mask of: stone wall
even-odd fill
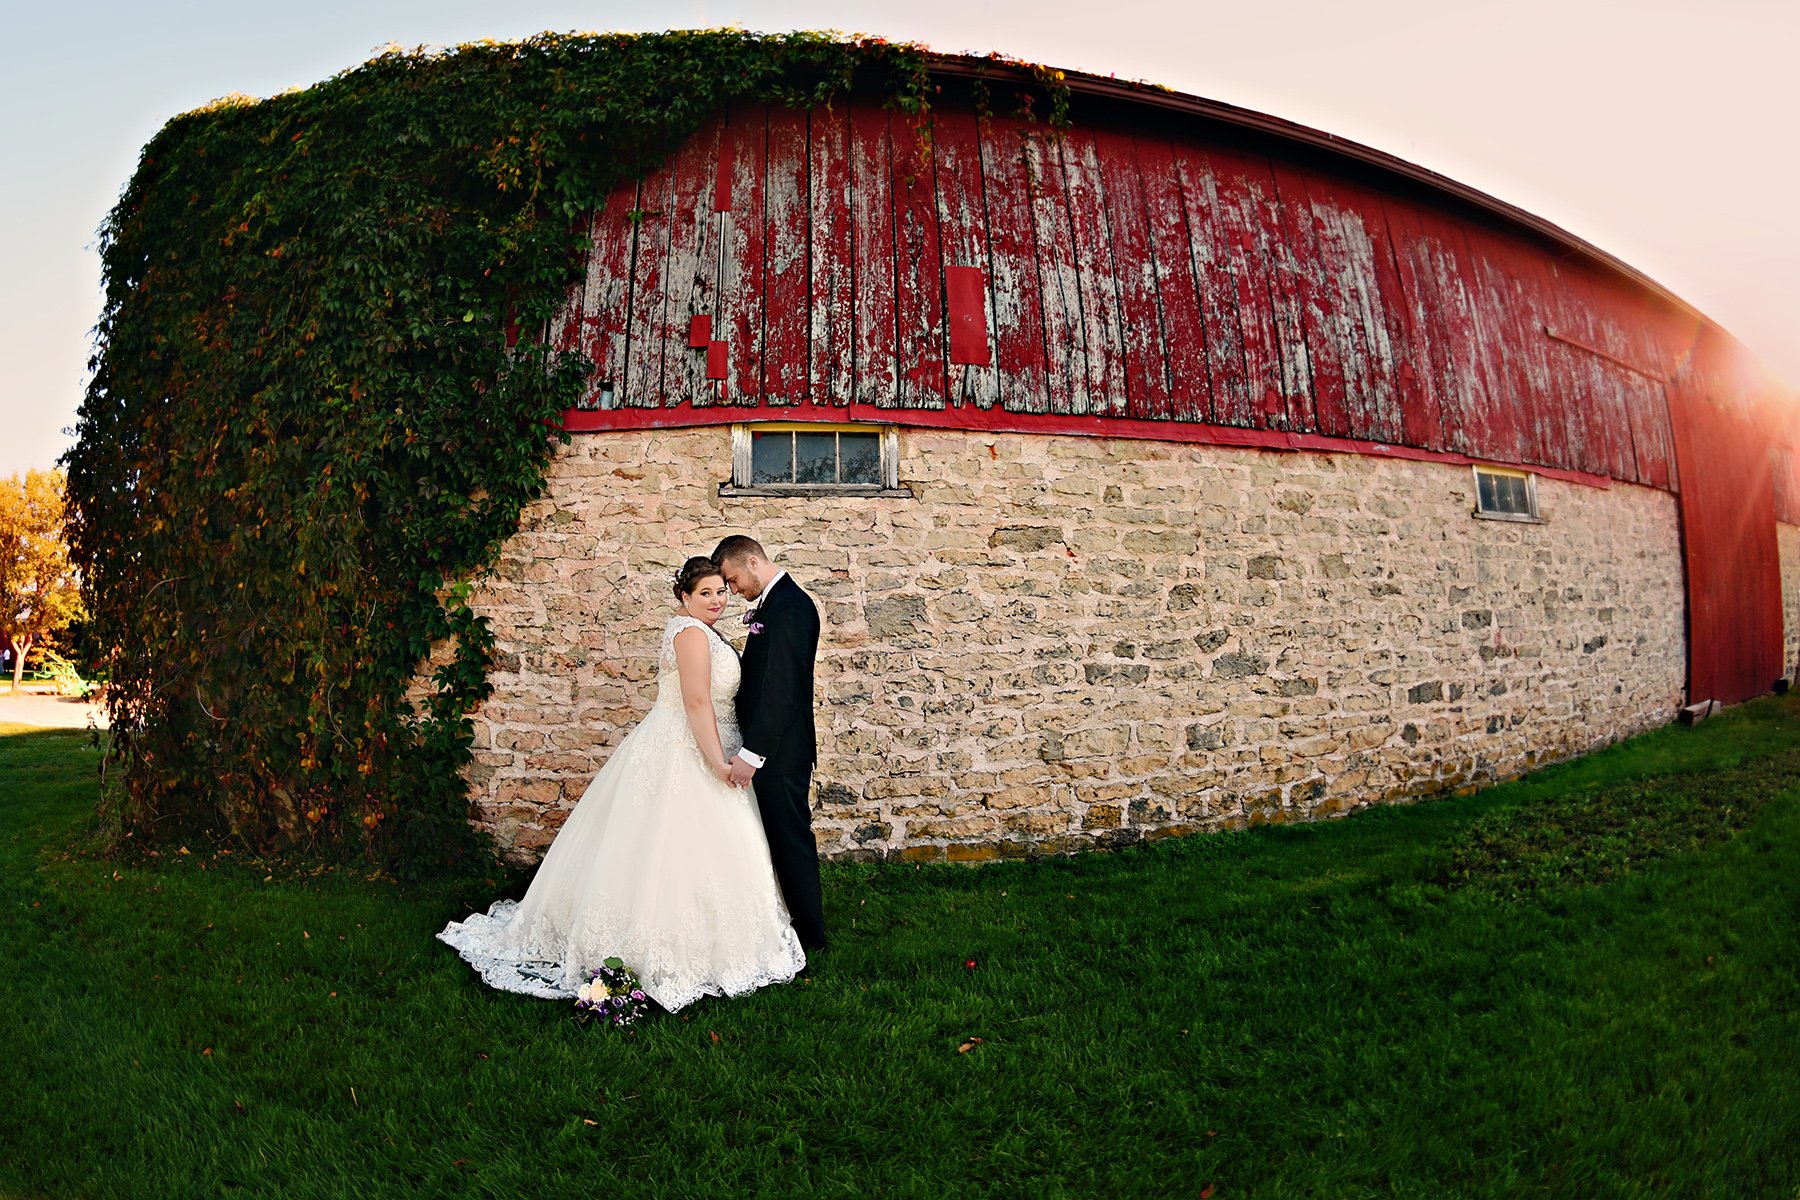
[[[833,857],[973,860],[1119,844],[1179,832],[1323,817],[1372,804],[1471,787],[1590,750],[1668,720],[1683,700],[1684,607],[1675,497],[1629,484],[1600,489],[1540,478],[1541,525],[1475,519],[1469,468],[1359,456],[1285,453],[1109,439],[902,430],[900,473],[915,499],[720,498],[731,460],[727,429],[584,434],[559,451],[548,497],[532,508],[476,602],[499,636],[494,696],[477,715],[473,780],[481,820],[521,860],[538,855],[609,750],[650,705],[659,632],[673,605],[664,580],[687,553],[706,553],[725,532],[753,531],[819,602],[825,623],[819,664],[821,759],[815,778],[815,820],[823,853]]]
[[[1777,527],[1783,600],[1784,634],[1784,652],[1781,675],[1795,680],[1800,663],[1800,526],[1778,523]]]

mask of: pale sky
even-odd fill
[[[1800,50],[1800,4],[1792,0],[1511,0],[1507,4],[1425,0],[1318,0],[1213,6],[1121,0],[1098,4],[1053,0],[888,4],[715,0],[659,6],[519,0],[353,0],[44,4],[5,0],[8,61],[0,80],[5,139],[0,188],[0,477],[51,464],[69,444],[101,299],[95,233],[151,135],[169,118],[231,91],[265,96],[351,68],[388,43],[439,46],[484,38],[515,39],[546,30],[645,30],[735,24],[758,31],[829,28],[921,41],[942,52],[988,52],[1153,83],[1273,114],[1381,149],[1482,190],[1557,224],[1646,273],[1740,338],[1777,377],[1800,386],[1800,139],[1792,80]]]

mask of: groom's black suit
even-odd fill
[[[754,787],[775,871],[801,944],[810,950],[824,947],[825,941],[816,842],[811,825],[810,778],[816,759],[816,734],[813,711],[814,665],[820,633],[820,617],[810,597],[788,576],[781,577],[759,599],[752,622],[762,628],[748,634],[742,658],[742,678],[735,703],[746,750],[766,760],[754,776]]]

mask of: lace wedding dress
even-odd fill
[[[741,674],[736,653],[702,622],[684,615],[671,619],[662,636],[658,696],[646,718],[626,737],[588,787],[552,843],[522,901],[497,901],[487,912],[449,923],[439,934],[495,988],[546,998],[573,998],[588,971],[615,955],[638,974],[643,990],[666,1010],[674,1011],[705,995],[740,995],[762,986],[792,980],[806,960],[778,889],[753,792],[724,784],[707,768],[685,714],[673,643],[677,632],[694,627],[706,632],[711,648],[711,700],[727,759],[742,745],[733,705]]]

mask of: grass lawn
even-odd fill
[[[538,1196],[763,1194],[1269,1196],[1796,1196],[1800,1168],[1800,701],[1760,700],[1690,730],[1675,727],[1475,797],[1377,811],[1329,824],[1173,840],[1119,853],[984,867],[828,866],[824,882],[834,949],[798,983],[652,1020],[628,1036],[573,1024],[564,1005],[489,992],[434,932],[525,882],[496,871],[409,888],[355,871],[248,862],[205,845],[106,856],[92,851],[93,751],[85,733],[0,728],[0,1196]]]

